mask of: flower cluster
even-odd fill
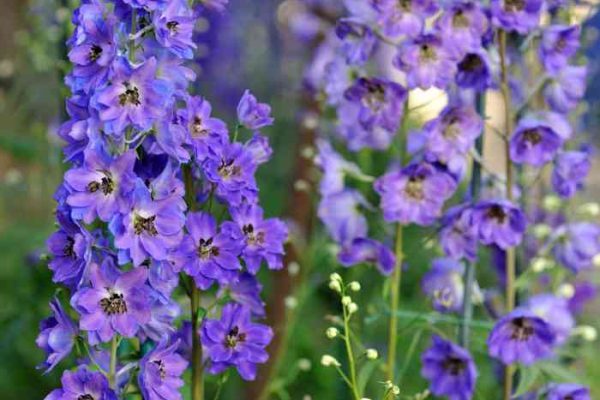
[[[70,310],[57,298],[50,303],[55,316],[43,321],[37,343],[48,355],[43,367],[50,371],[75,348],[87,347],[89,358],[74,372],[64,372],[62,389],[52,392],[48,398],[106,399],[122,398],[137,385],[145,399],[181,399],[182,375],[189,364],[209,364],[209,372],[217,373],[234,366],[246,380],[255,378],[256,366],[269,358],[264,349],[273,337],[270,329],[251,320],[265,316],[256,275],[264,263],[269,269],[281,269],[287,229],[281,220],[266,218],[259,203],[255,173],[258,167],[269,160],[272,150],[260,130],[272,124],[271,109],[246,90],[238,104],[236,128],[230,132],[226,123],[213,115],[210,103],[204,98],[190,94],[189,87],[196,75],[184,62],[192,58],[196,45],[192,39],[197,19],[215,9],[222,10],[227,0],[205,0],[192,7],[186,0],[83,0],[73,15],[74,34],[68,42],[69,58],[73,66],[65,81],[72,93],[66,104],[70,119],[60,127],[60,137],[67,143],[64,153],[71,166],[55,195],[58,229],[48,240],[54,282],[64,286],[70,294]],[[177,329],[186,292],[191,300],[193,322]],[[124,342],[144,350],[122,362],[117,357]],[[195,355],[204,346],[204,359],[191,359],[184,343],[193,343]],[[201,321],[202,315],[221,319]],[[205,300],[216,305],[203,309]]]
[[[347,2],[344,16],[337,16],[337,24],[329,28],[308,72],[307,81],[329,116],[335,114],[334,128],[318,138],[316,164],[322,172],[318,215],[338,247],[337,256],[343,267],[370,262],[386,275],[411,264],[403,252],[402,231],[408,225],[433,228],[438,234],[437,258],[433,259],[431,270],[423,275],[422,288],[437,312],[469,314],[475,298],[482,304],[494,292],[493,288],[480,290],[470,273],[485,250],[498,257],[501,288],[506,290],[506,308],[486,307],[491,317],[498,318],[488,337],[488,355],[506,365],[518,363],[529,366],[544,358],[556,361],[556,350],[571,337],[576,317],[568,304],[574,293],[555,291],[556,287],[571,287],[575,276],[559,272],[543,277],[540,261],[553,266],[561,265],[575,274],[598,263],[600,251],[598,225],[569,216],[561,204],[579,192],[590,169],[591,149],[583,135],[574,132],[569,115],[584,97],[586,68],[577,64],[580,28],[559,11],[567,5],[552,6],[541,0],[446,1],[420,0],[406,1],[382,0]],[[434,337],[432,346],[422,355],[423,376],[431,382],[431,393],[453,399],[471,399],[477,374],[463,334],[460,346],[445,338]],[[438,115],[422,123],[412,111],[428,105],[411,105],[420,93],[431,89],[444,95],[445,103]],[[487,167],[482,144],[484,133],[501,135],[500,149],[506,156],[506,169],[502,172]],[[522,246],[525,250],[518,269],[531,278],[530,296],[515,308],[515,248]],[[505,104],[505,126],[493,126],[485,106],[486,92],[498,91]],[[542,209],[529,204],[528,197],[540,192],[558,206]],[[549,398],[565,390],[588,392],[577,386],[550,385],[547,389]],[[552,169],[549,185],[539,188],[544,169]],[[370,176],[381,167],[380,159],[389,163],[382,176]],[[394,360],[389,360],[387,375],[393,377]],[[389,224],[396,224],[396,239],[391,238]],[[459,189],[470,179],[470,190],[465,194]],[[518,47],[510,38],[521,35]],[[482,170],[489,185],[483,189]],[[379,196],[379,210],[372,202]]]

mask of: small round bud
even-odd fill
[[[341,302],[344,306],[348,306],[351,302],[352,304],[352,300],[350,296],[343,296],[341,300]]]
[[[329,355],[323,355],[321,359],[321,364],[326,367],[333,366],[339,367],[341,364],[333,357]]]
[[[367,349],[365,354],[368,360],[376,360],[378,357],[378,353],[376,349],[374,349],[370,348],[372,349]]]
[[[328,329],[327,327],[326,334],[327,338],[332,339],[338,336],[339,332],[339,331],[337,328],[333,327],[329,327]]]
[[[592,262],[595,267],[600,268],[600,254],[598,254],[593,257]]]
[[[353,303],[348,304],[347,309],[349,314],[352,314],[358,311],[358,305],[356,303],[352,302]]]
[[[569,299],[573,297],[575,293],[575,289],[573,285],[568,283],[563,283],[565,284],[560,285],[557,291],[557,295],[567,299]]]
[[[299,273],[300,269],[300,265],[298,262],[294,261],[293,261],[289,263],[287,269],[290,276],[295,276]]]
[[[536,238],[541,239],[548,237],[551,234],[552,230],[550,226],[546,224],[537,224],[533,226],[533,234]]]
[[[315,155],[315,151],[314,147],[310,146],[306,146],[302,148],[301,153],[302,157],[306,159],[313,159]]]
[[[308,192],[310,189],[310,184],[305,180],[299,179],[294,182],[294,189],[299,192]]]
[[[393,381],[388,380],[384,382],[384,385],[386,389],[390,389],[395,385],[391,382]]]
[[[361,287],[360,283],[356,281],[354,281],[349,284],[350,291],[351,290],[355,292],[356,292],[360,291]]]
[[[292,296],[289,296],[285,298],[285,306],[289,309],[294,309],[297,307],[298,303],[297,299],[296,298]]]
[[[308,371],[311,369],[312,365],[311,361],[310,360],[305,358],[302,358],[298,360],[298,368],[302,371]]]
[[[340,281],[335,280],[331,280],[329,283],[329,288],[334,291],[340,293],[341,293],[342,289],[341,286]]]
[[[535,257],[532,262],[531,267],[534,272],[539,273],[544,271],[552,267],[553,264],[552,261],[547,258],[541,257]]]
[[[543,202],[543,208],[551,212],[555,212],[559,210],[561,206],[562,202],[560,198],[558,196],[554,195],[549,195],[544,197]]]
[[[342,277],[337,273],[332,273],[329,278],[332,281],[337,281],[342,282]]]
[[[589,202],[591,203],[586,203],[582,205],[578,208],[578,210],[582,215],[590,217],[595,217],[599,215],[600,215],[600,206],[599,204],[594,202]]]
[[[587,325],[580,325],[582,326],[578,326],[573,329],[573,335],[581,336],[584,340],[591,342],[595,341],[597,338],[597,331],[594,327]]]
[[[398,386],[394,385],[391,390],[392,394],[397,395],[401,394],[400,393],[400,388]]]

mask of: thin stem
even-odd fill
[[[513,201],[513,172],[510,157],[510,153],[509,140],[512,133],[512,119],[510,90],[508,84],[508,69],[506,56],[507,40],[507,35],[505,31],[500,30],[498,34],[501,69],[501,88],[503,99],[505,104],[504,117],[504,122],[507,141],[505,145],[506,169],[506,196],[509,201]],[[514,247],[506,250],[506,281],[505,292],[506,312],[511,312],[515,306],[515,294],[516,264]],[[510,400],[512,394],[514,373],[514,366],[509,365],[504,368],[504,385],[503,396],[504,400]]]
[[[200,302],[200,293],[196,286],[193,284],[190,301],[191,301],[192,336],[192,375],[191,394],[193,400],[203,400],[204,397],[203,382],[202,349],[198,332],[199,322],[198,317]]]
[[[397,225],[395,246],[396,262],[395,268],[392,276],[391,287],[390,306],[392,318],[390,319],[388,336],[389,340],[388,344],[387,375],[387,379],[392,382],[394,382],[395,373],[394,369],[395,363],[397,344],[397,318],[395,318],[399,308],[400,291],[401,287],[403,254],[403,228],[401,224]]]
[[[353,393],[355,400],[360,400],[361,396],[359,394],[357,383],[356,368],[354,355],[350,338],[349,319],[349,314],[345,305],[343,305],[344,332],[344,340],[349,364],[350,374],[350,379],[351,389]]]
[[[461,324],[459,328],[459,334],[458,339],[461,346],[468,348],[470,331],[470,324],[473,315],[472,292],[475,281],[475,276],[476,262],[472,261],[467,263],[463,279],[464,281],[464,290],[463,305],[461,313]],[[471,201],[476,202],[480,196],[481,182],[481,164],[473,159],[470,188],[471,192]],[[480,116],[485,115],[485,103],[486,105],[485,93],[482,93],[477,96],[476,105],[477,111]],[[477,139],[475,145],[475,151],[479,154],[483,154],[483,144],[485,129],[485,127]]]
[[[110,358],[108,377],[109,384],[112,389],[116,389],[116,375],[117,359],[118,339],[118,335],[115,334],[112,339],[111,343]]]

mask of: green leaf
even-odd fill
[[[558,382],[577,382],[581,381],[581,377],[578,377],[575,373],[564,366],[553,363],[547,362],[543,362],[538,364],[539,369],[553,381]]]
[[[538,367],[534,366],[529,367],[519,366],[519,382],[517,387],[515,391],[514,397],[518,397],[528,392],[533,388],[540,376],[540,371]]]
[[[380,363],[377,361],[369,361],[363,365],[358,374],[357,378],[357,382],[359,393],[363,393],[369,380],[376,368]]]

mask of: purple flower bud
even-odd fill
[[[553,252],[558,261],[574,273],[577,273],[582,270],[591,268],[593,265],[593,258],[600,253],[600,226],[590,222],[577,222],[566,225],[554,232],[554,234],[562,239],[557,241],[553,249]]]
[[[462,309],[464,293],[464,285],[462,279],[464,271],[464,266],[458,261],[448,258],[438,258],[433,260],[431,269],[425,274],[421,282],[421,286],[422,290],[431,301],[435,310],[442,313],[451,312],[457,312]]]
[[[40,325],[40,332],[36,340],[37,346],[44,350],[47,355],[46,360],[37,367],[45,369],[45,373],[50,372],[62,360],[69,355],[73,347],[77,331],[77,327],[62,307],[60,302],[56,297],[49,303],[54,315],[43,320]]]
[[[373,263],[383,275],[390,275],[393,271],[396,265],[396,258],[393,252],[385,245],[375,240],[367,238],[355,238],[351,241],[346,243],[338,255],[338,260],[343,266],[348,267],[362,263]]]
[[[584,181],[591,169],[591,152],[584,148],[582,151],[566,151],[561,153],[556,157],[551,178],[552,186],[555,192],[563,198],[569,198],[576,194],[578,190],[582,189]]]
[[[263,103],[259,103],[255,96],[251,94],[249,90],[246,90],[241,98],[237,108],[237,116],[240,123],[248,129],[253,130],[257,130],[264,127],[272,125],[274,120],[271,116],[271,107],[267,104]]]
[[[565,66],[551,76],[551,79],[544,89],[543,93],[546,101],[553,111],[565,114],[574,109],[584,96],[586,90],[587,68],[584,66]]]

